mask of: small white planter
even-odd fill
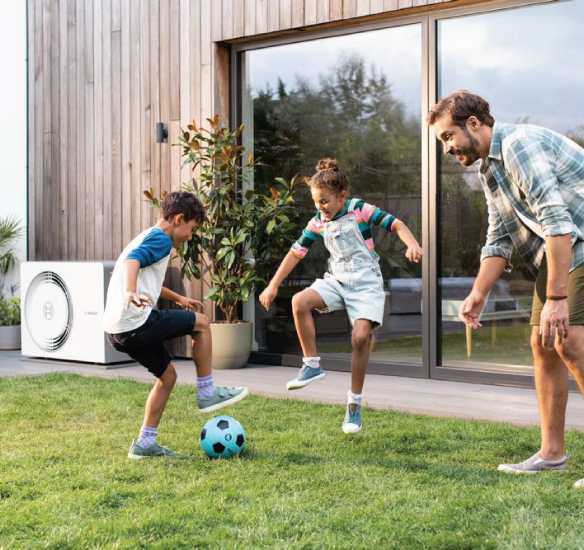
[[[247,362],[251,353],[252,341],[253,323],[246,321],[229,324],[223,323],[211,323],[211,330],[213,347],[212,360],[213,367],[217,369],[231,369],[243,367]]]
[[[0,326],[0,350],[14,350],[21,349],[21,328],[20,324],[15,326]]]

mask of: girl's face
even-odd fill
[[[323,220],[328,221],[332,220],[335,216],[343,210],[346,204],[348,196],[347,191],[343,191],[339,194],[325,188],[312,187],[311,192],[313,200],[318,211],[320,211]]]

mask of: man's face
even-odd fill
[[[444,150],[444,154],[448,154],[456,157],[459,162],[464,166],[470,166],[481,157],[479,150],[479,142],[471,133],[468,128],[469,123],[468,120],[464,128],[453,123],[449,115],[444,115],[437,119],[433,126],[435,132],[438,139],[442,142]]]

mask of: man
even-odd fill
[[[565,456],[564,439],[565,414],[568,395],[568,369],[584,392],[584,150],[571,140],[547,129],[530,125],[517,125],[494,122],[487,100],[467,91],[459,90],[440,100],[429,112],[428,122],[443,145],[445,154],[453,155],[465,167],[480,159],[481,163],[479,174],[487,200],[489,225],[486,244],[482,251],[480,268],[472,290],[461,306],[458,316],[473,329],[480,327],[479,317],[489,291],[503,272],[511,269],[509,261],[513,245],[536,278],[531,321],[531,345],[534,357],[535,381],[541,424],[541,448],[535,455],[518,464],[501,464],[498,469],[506,472],[533,474],[545,470],[566,470],[570,456]],[[583,479],[575,482],[575,487],[584,487]]]

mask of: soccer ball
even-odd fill
[[[226,415],[221,415],[213,418],[206,423],[203,428],[200,435],[200,442],[203,450],[209,458],[231,458],[239,454],[244,448],[246,439],[243,427],[238,421],[231,417]]]

